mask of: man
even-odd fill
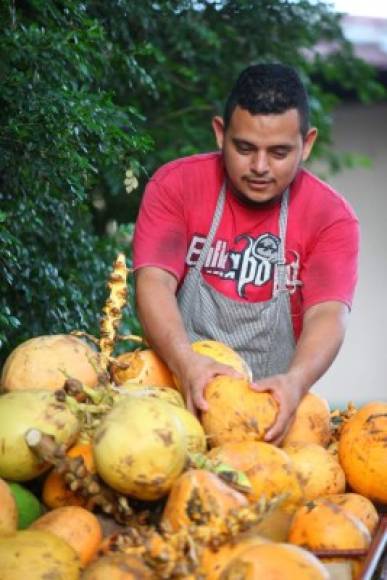
[[[189,343],[199,339],[221,340],[236,349],[251,366],[255,382],[251,387],[257,391],[270,391],[279,403],[279,413],[265,440],[278,444],[285,435],[301,399],[330,366],[342,344],[357,277],[358,223],[353,211],[340,195],[300,166],[310,155],[318,131],[309,125],[308,97],[298,75],[292,68],[278,64],[263,64],[249,67],[241,73],[227,101],[223,117],[213,118],[213,127],[220,152],[194,156],[171,162],[157,171],[147,186],[136,226],[134,242],[134,260],[138,313],[148,340],[182,382],[189,409],[206,410],[205,385],[217,374],[236,374],[232,369],[193,352]]]

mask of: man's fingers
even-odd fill
[[[284,436],[282,435],[275,438],[270,440],[271,441],[265,441],[275,446],[279,447],[281,444],[284,438]]]
[[[287,423],[287,419],[285,415],[280,411],[273,425],[269,429],[265,435],[264,440],[272,443],[278,438],[280,438],[285,431]]]
[[[272,391],[268,383],[262,382],[257,383],[253,382],[250,384],[250,388],[255,391],[258,392],[263,392]]]
[[[268,443],[276,444],[277,437],[279,439],[282,434],[282,429],[277,429],[276,427],[272,429],[271,429],[265,434],[264,441]]]
[[[244,375],[230,366],[219,363],[215,365],[214,365],[213,369],[214,373],[214,379],[216,376],[223,375],[230,376],[236,378],[243,378]]]
[[[191,393],[188,391],[186,394],[186,408],[191,412],[194,414],[195,414],[195,407],[192,398]]]
[[[203,392],[200,388],[188,389],[185,396],[186,408],[192,413],[196,416],[198,415],[198,410],[204,411],[208,410],[208,404],[204,397]]]
[[[202,411],[207,411],[209,407],[207,401],[205,400],[203,391],[198,389],[199,390],[194,391],[193,395],[193,401],[196,408],[201,410]]]
[[[237,378],[242,378],[246,377],[239,371],[231,367],[227,367],[227,369],[229,373],[230,376]]]

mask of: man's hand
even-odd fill
[[[298,406],[304,394],[303,390],[293,382],[287,374],[280,374],[266,378],[251,384],[251,388],[257,392],[269,392],[277,402],[279,407],[279,412],[274,423],[266,434],[265,441],[276,445],[280,444],[291,424]]]
[[[230,366],[218,362],[206,356],[196,353],[193,350],[189,357],[185,359],[184,364],[177,375],[185,398],[187,407],[193,414],[197,414],[197,410],[208,411],[208,404],[204,397],[206,385],[217,376],[221,375],[225,375],[237,378],[243,376]]]
[[[279,404],[279,413],[275,422],[266,435],[265,440],[278,445],[283,439],[291,423],[298,405],[303,397],[311,387],[326,371],[332,363],[343,341],[348,317],[348,308],[344,303],[333,301],[328,301],[310,307],[304,314],[302,333],[298,341],[294,355],[288,370],[285,374],[280,374],[257,381],[251,388],[259,392],[264,391],[270,392]]]

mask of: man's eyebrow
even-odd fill
[[[234,144],[241,145],[247,145],[252,147],[256,147],[253,143],[245,139],[237,138],[238,137],[233,137],[232,140]]]
[[[295,145],[288,143],[282,143],[284,144],[279,143],[268,147],[269,152],[270,151],[289,151],[293,149]],[[245,145],[256,149],[257,147],[255,144],[245,139],[238,138],[233,136],[232,140],[235,145]]]
[[[286,151],[290,151],[295,146],[288,143],[278,143],[278,145],[272,145],[269,147],[267,148],[271,151],[273,151],[277,149],[282,149]]]

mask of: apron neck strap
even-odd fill
[[[278,251],[278,259],[274,269],[273,293],[274,297],[279,291],[287,291],[287,278],[286,255],[285,257],[286,249],[285,243],[286,239],[287,223],[288,214],[289,192],[289,188],[287,188],[282,197],[281,202],[279,221],[279,231],[280,243]]]
[[[221,220],[223,212],[225,201],[226,186],[226,182],[224,181],[218,196],[217,202],[211,226],[205,242],[195,267],[196,270],[201,271],[206,259],[212,243]]]
[[[278,260],[274,269],[274,295],[280,290],[286,290],[286,284],[287,278],[285,258],[285,243],[287,224],[289,192],[289,187],[284,192],[281,201],[279,220],[279,231],[280,243],[278,253]],[[226,181],[224,181],[220,190],[211,226],[198,260],[194,268],[200,272],[204,264],[222,217],[226,195]]]

